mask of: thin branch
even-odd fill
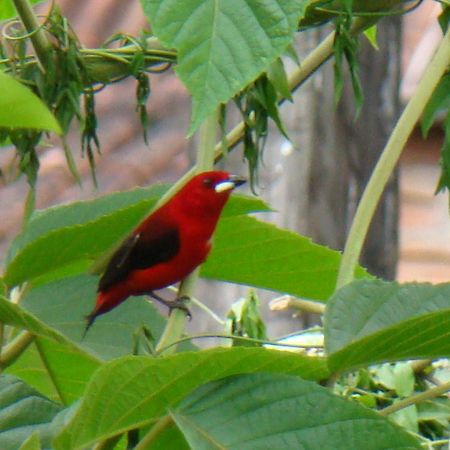
[[[196,339],[213,338],[234,340],[239,341],[273,347],[279,347],[303,350],[314,349],[322,349],[324,345],[312,344],[304,344],[288,343],[273,341],[264,340],[242,336],[238,336],[218,333],[204,333],[200,334],[188,336],[180,338],[168,345],[159,349],[156,353],[159,355],[165,353],[176,345],[178,345],[183,342],[190,341]]]
[[[440,396],[444,394],[450,390],[450,382],[446,382],[436,387],[397,402],[379,411],[379,415],[385,416],[389,415],[395,412],[405,408],[411,405],[420,403]]]
[[[284,311],[289,309],[293,309],[298,310],[304,312],[318,314],[324,314],[325,310],[325,305],[321,303],[308,300],[300,299],[293,297],[289,295],[286,295],[270,301],[269,306],[271,311]]]
[[[23,331],[13,340],[7,345],[3,348],[0,360],[0,370],[3,370],[7,367],[14,363],[19,356],[24,352],[35,339],[35,335],[27,331]]]
[[[33,11],[31,6],[27,0],[13,0],[14,5],[21,20],[25,28],[30,35],[34,50],[44,72],[48,62],[51,47],[51,44],[46,35],[44,29],[40,26],[36,16]]]

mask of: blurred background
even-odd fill
[[[295,94],[295,104],[284,105],[283,114],[291,141],[281,138],[275,128],[269,137],[257,192],[278,212],[265,216],[270,220],[311,237],[314,241],[342,250],[355,207],[374,165],[401,110],[412,94],[442,35],[436,19],[441,9],[437,2],[424,0],[418,8],[403,17],[393,17],[380,22],[378,34],[379,51],[375,50],[361,37],[360,66],[365,99],[361,114],[355,119],[353,97],[350,86],[345,87],[344,96],[336,110],[333,100],[334,91],[332,63],[325,65]],[[93,186],[88,161],[81,157],[78,133],[72,132],[68,139],[83,179],[82,187],[75,182],[66,165],[64,154],[58,143],[40,150],[41,164],[37,193],[38,208],[159,182],[172,182],[192,166],[195,143],[186,140],[190,111],[189,96],[170,69],[163,74],[151,75],[151,92],[148,104],[150,123],[148,132],[149,146],[145,145],[135,103],[136,80],[128,79],[104,89],[96,97],[101,153],[97,158],[98,189]],[[443,129],[437,124],[424,142],[418,129],[412,136],[402,158],[399,171],[391,181],[379,209],[366,244],[363,263],[373,273],[387,280],[447,282],[450,266],[450,229],[447,194],[434,195],[439,175],[439,153],[443,140]],[[66,16],[85,47],[97,47],[115,32],[137,35],[147,24],[138,1],[102,0],[93,1],[57,0],[62,12]],[[12,238],[20,231],[27,186],[25,178],[14,181],[9,179],[7,170],[14,157],[13,149],[1,148],[0,165],[5,175],[0,179],[0,262]],[[330,30],[319,29],[298,34],[297,50],[301,60]],[[286,329],[286,321],[292,321],[290,312],[270,314],[265,301],[264,313],[274,323],[271,335]],[[224,299],[217,308],[222,313],[246,290],[233,287],[214,296]],[[247,171],[238,148],[222,165],[229,170],[243,175]],[[199,287],[198,296],[202,298],[212,291]],[[38,7],[45,13],[49,5],[43,4]],[[201,332],[209,326],[201,321]],[[262,294],[270,300],[276,294]]]

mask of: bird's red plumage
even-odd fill
[[[169,286],[183,279],[205,260],[211,248],[210,241],[221,212],[233,188],[243,183],[243,179],[234,178],[225,172],[214,171],[202,173],[194,177],[171,199],[147,217],[130,235],[112,257],[104,274],[100,280],[98,294],[95,308],[88,317],[88,327],[97,316],[109,311],[130,296],[144,294]],[[222,182],[226,189],[218,192],[215,188]]]

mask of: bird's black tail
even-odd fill
[[[82,337],[82,339],[83,341],[86,336],[88,331],[91,327],[95,321],[96,318],[98,314],[95,311],[89,314],[90,315],[85,316],[86,324]]]

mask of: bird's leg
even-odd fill
[[[192,319],[192,315],[190,311],[185,304],[183,300],[189,300],[189,296],[184,296],[178,297],[174,300],[170,301],[163,298],[157,294],[156,295],[153,291],[148,293],[149,296],[168,307],[169,309],[169,316],[173,309],[179,309],[185,312],[186,316],[191,320]]]

